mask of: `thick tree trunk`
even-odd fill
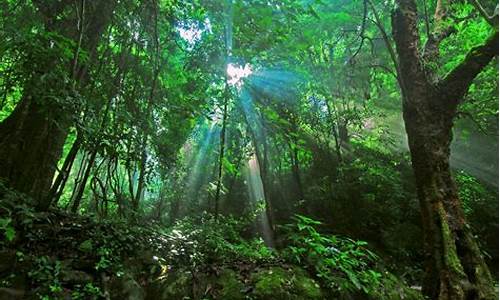
[[[473,80],[498,52],[498,33],[494,33],[483,45],[472,49],[463,61],[441,81],[422,63],[423,57],[420,52],[418,27],[417,8],[415,0],[398,0],[393,16],[393,33],[399,58],[398,76],[403,96],[403,114],[417,187],[417,191],[421,209],[424,238],[425,270],[423,293],[431,299],[447,300],[496,299],[491,276],[467,224],[457,190],[450,169],[449,161],[453,122],[458,106]]]
[[[49,192],[58,161],[62,153],[63,146],[71,124],[71,115],[56,103],[48,102],[43,91],[37,91],[30,88],[42,85],[33,80],[32,85],[26,86],[22,99],[10,116],[0,123],[0,179],[4,180],[11,187],[32,197],[35,201],[34,205],[40,208],[48,208],[47,201]],[[101,34],[110,20],[117,1],[106,0],[93,2],[87,29],[84,39],[83,48],[93,55],[95,51]],[[68,1],[34,1],[35,5],[39,10],[47,30],[57,32],[73,40],[82,39],[81,30],[67,27],[67,21],[71,22],[75,20],[59,20],[61,12],[72,4]],[[78,66],[79,74],[78,82],[83,83],[87,81],[87,66]],[[72,66],[72,70],[68,72],[71,76],[76,66]],[[43,71],[50,74],[50,69]],[[73,88],[68,84],[68,90]]]
[[[417,191],[420,203],[424,233],[424,243],[425,263],[424,294],[433,299],[493,299],[491,277],[477,246],[467,225],[455,184],[452,178],[449,165],[450,145],[452,138],[452,124],[453,116],[445,113],[437,114],[427,105],[415,105],[405,100],[404,107],[404,117],[415,176],[417,184]],[[435,103],[436,98],[430,98],[423,101],[411,101],[421,103]]]
[[[41,204],[47,197],[55,170],[62,151],[69,127],[69,120],[63,119],[57,109],[48,110],[26,92],[25,95],[15,109],[13,113],[0,124],[0,177],[11,187],[33,197],[37,205]]]

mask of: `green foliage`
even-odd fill
[[[28,274],[29,278],[41,289],[37,293],[41,299],[49,299],[52,297],[56,297],[61,296],[62,289],[61,282],[61,262],[57,260],[53,260],[47,256],[42,256],[35,259],[32,270]]]
[[[462,202],[463,207],[465,214],[469,216],[474,212],[474,208],[478,208],[485,205],[494,205],[495,201],[495,196],[489,191],[485,187],[478,179],[470,175],[463,171],[461,171],[455,174],[455,179],[459,188],[459,195]]]
[[[113,259],[111,250],[104,246],[101,246],[97,251],[98,257],[99,255],[99,260],[95,266],[96,271],[97,270],[103,270],[107,269],[112,265],[112,261]]]
[[[87,252],[88,253],[92,251],[93,250],[92,241],[89,239],[84,241],[80,244],[79,249],[80,250],[83,252]]]
[[[207,266],[254,266],[254,271],[225,270],[222,277],[231,283],[217,291],[217,280],[211,283],[219,295],[242,295],[241,288],[251,281],[262,300],[278,293],[284,300],[298,295],[291,290],[304,289],[304,298],[325,298],[316,286],[316,280],[336,297],[344,293],[394,299],[408,292],[400,280],[378,267],[381,260],[369,250],[366,240],[394,272],[416,283],[422,276],[422,230],[401,110],[401,92],[394,57],[390,14],[394,1],[296,0],[173,1],[97,0],[74,5],[69,1],[2,1],[0,13],[0,121],[23,114],[11,114],[17,106],[34,108],[18,129],[10,121],[0,124],[2,135],[16,136],[24,130],[62,132],[58,140],[66,140],[63,147],[20,138],[24,149],[41,144],[59,157],[56,175],[66,175],[59,199],[51,199],[61,210],[35,211],[36,202],[0,184],[0,248],[16,247],[15,262],[32,269],[29,276],[40,297],[57,297],[67,287],[75,299],[102,298],[104,286],[96,280],[72,285],[60,281],[65,267],[60,256],[78,255],[95,278],[103,274],[129,280],[129,288],[166,275],[172,267],[178,278],[171,278],[185,289],[170,298],[181,298],[188,294],[199,273],[206,273]],[[498,69],[494,61],[474,80],[456,116],[460,121],[454,128],[452,159],[468,172],[457,172],[456,179],[465,212],[485,254],[497,260],[498,192],[471,174],[495,179],[498,142]],[[461,62],[469,50],[482,43],[494,30],[468,1],[447,1],[449,15],[438,26],[453,29],[440,43],[437,61],[422,63],[440,80]],[[265,212],[272,231],[296,215],[278,249],[270,249],[258,235],[259,217]],[[418,1],[418,25],[422,47],[436,22],[429,19],[436,1]],[[253,72],[237,86],[227,86],[227,63],[250,65]],[[82,218],[62,211],[72,207],[80,186],[84,192],[77,211]],[[68,170],[61,170],[76,140],[79,151]],[[207,211],[213,211],[217,187],[221,187],[217,222]],[[112,13],[102,15],[95,9],[113,3]],[[307,266],[308,273],[282,264],[283,256],[288,264]],[[50,126],[31,127],[31,121],[45,120]],[[33,151],[27,159],[35,166],[39,151]],[[225,154],[220,158],[221,138],[225,137]],[[240,279],[244,272],[255,275]],[[81,180],[88,169],[87,183]],[[227,115],[220,116],[227,103]]]
[[[377,256],[372,252],[366,248],[367,243],[362,241],[358,241],[333,235],[327,235],[319,233],[315,227],[322,223],[305,216],[299,215],[295,215],[296,224],[288,226],[291,232],[288,236],[290,246],[285,250],[289,259],[298,264],[305,264],[313,268],[317,276],[325,286],[332,290],[342,292],[346,291],[351,292],[358,290],[362,290],[366,293],[370,293],[378,287],[381,275],[376,269]]]
[[[227,263],[239,261],[248,261],[246,262],[271,260],[275,258],[275,253],[265,245],[261,238],[247,239],[242,238],[240,233],[248,224],[248,219],[242,218],[237,219],[229,216],[219,216],[217,222],[211,215],[205,214],[199,218],[186,218],[177,222],[168,233],[171,244],[168,256],[171,256],[173,261],[181,265],[191,265],[194,267],[198,267],[208,263]]]
[[[9,218],[0,218],[0,231],[1,229],[4,233],[4,236],[5,240],[10,242],[15,238],[16,232],[11,223],[13,219]]]
[[[464,211],[474,234],[485,259],[492,262],[498,260],[498,252],[497,248],[498,242],[498,236],[495,230],[498,226],[498,190],[482,182],[464,171],[460,171],[455,174],[455,178],[459,190],[459,194]]]
[[[71,293],[71,299],[79,300],[90,299],[99,299],[103,297],[103,293],[100,288],[96,286],[95,287],[93,283],[88,283],[83,286],[77,285],[75,290]]]
[[[315,274],[321,284],[326,287],[331,297],[350,297],[355,294],[367,299],[382,299],[386,300],[407,299],[422,299],[421,293],[407,287],[406,283],[384,269],[378,256],[368,249],[368,244],[363,241],[358,241],[335,235],[319,233],[316,228],[323,225],[320,221],[301,215],[294,216],[296,223],[287,226],[289,246],[285,248],[283,253],[288,260],[306,267]]]

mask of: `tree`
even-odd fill
[[[434,23],[435,28],[429,37],[423,51],[420,47],[420,37],[418,26],[417,6],[414,0],[398,0],[392,16],[392,26],[394,39],[399,59],[399,72],[403,103],[403,112],[413,168],[415,175],[424,231],[425,275],[423,293],[433,299],[496,299],[491,276],[465,218],[449,163],[453,124],[458,108],[474,79],[498,53],[498,32],[495,28],[484,44],[470,50],[463,61],[441,79],[431,67],[439,53],[439,43],[451,34],[444,21],[447,8],[444,2],[438,0]]]
[[[47,208],[46,201],[59,158],[73,118],[77,115],[72,106],[78,99],[78,88],[84,87],[88,80],[88,66],[95,57],[95,51],[102,33],[107,27],[117,1],[96,1],[88,2],[82,0],[77,14],[69,13],[74,7],[70,1],[33,1],[43,21],[42,32],[39,37],[40,43],[35,45],[34,55],[39,51],[43,54],[35,58],[33,72],[25,84],[22,97],[12,114],[0,123],[0,178],[4,180],[12,187],[33,197],[40,208]],[[81,52],[87,53],[90,61],[81,61]]]

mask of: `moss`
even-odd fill
[[[223,299],[229,299],[234,300],[241,299],[245,299],[245,297],[242,291],[243,291],[245,287],[243,283],[238,279],[238,275],[232,270],[228,269],[224,269],[221,273],[216,279],[216,284],[221,288],[218,292],[218,298]]]
[[[287,282],[287,275],[286,271],[281,268],[275,267],[265,270],[259,271],[251,276],[254,283],[254,296],[258,299],[287,299],[289,295],[286,288]]]
[[[388,273],[382,278],[380,288],[371,292],[368,299],[385,300],[399,300],[403,299],[408,300],[423,300],[424,298],[420,291],[408,287],[405,282],[404,282],[392,274]]]
[[[461,277],[465,277],[465,274],[459,258],[458,257],[455,243],[450,228],[449,228],[445,210],[442,203],[438,203],[438,211],[439,219],[441,224],[441,228],[444,251],[444,256],[445,264],[454,272]]]
[[[322,299],[322,294],[319,286],[306,272],[299,268],[295,268],[291,270],[286,270],[279,267],[274,267],[269,269],[258,271],[252,275],[252,280],[254,283],[254,287],[253,296],[257,299],[293,299],[297,300],[314,299]]]
[[[295,290],[296,288],[299,298],[300,299],[322,299],[322,295],[321,290],[318,283],[311,278],[307,277],[307,274],[303,270],[296,268],[294,270],[295,274],[294,281],[293,279]]]
[[[190,273],[186,271],[179,270],[179,271],[168,275],[164,283],[163,282],[160,289],[161,291],[161,295],[160,299],[182,299],[187,295],[191,294],[191,287],[192,279]]]

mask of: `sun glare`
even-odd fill
[[[228,83],[231,85],[235,86],[236,85],[240,85],[243,78],[248,77],[251,73],[252,75],[252,70],[249,64],[245,64],[243,67],[235,64],[230,63],[227,66]]]

